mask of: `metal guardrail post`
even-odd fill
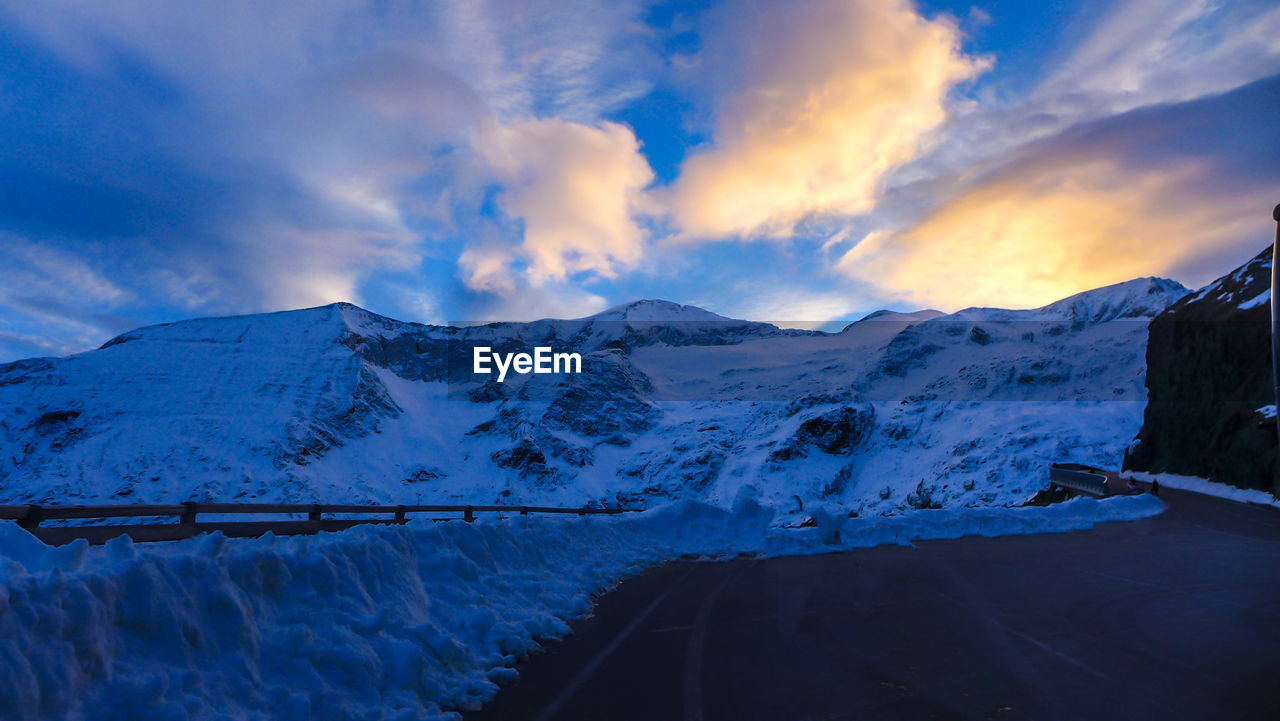
[[[318,504],[314,504],[311,509],[308,513],[308,521],[320,521],[322,515],[321,510],[321,506]]]
[[[184,509],[180,517],[180,525],[194,529],[198,510],[198,503],[189,501],[181,503]]]
[[[406,522],[406,510],[404,505],[397,505],[394,518],[397,523],[402,523]]]
[[[472,506],[466,506],[464,509],[464,520],[467,522],[473,522],[475,519],[475,515],[474,510]]]
[[[526,506],[521,506],[520,509],[520,515],[528,516],[529,512],[528,507]]]
[[[32,504],[28,504],[26,513],[23,518],[17,522],[23,529],[31,530],[38,527],[42,519],[42,515],[40,506]]]

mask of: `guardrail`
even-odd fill
[[[461,520],[472,522],[477,513],[535,514],[610,515],[626,512],[627,509],[601,508],[566,508],[534,506],[475,505],[271,504],[186,502],[166,505],[0,505],[0,520],[13,520],[48,545],[62,545],[81,538],[92,544],[100,544],[121,535],[127,535],[137,542],[180,540],[202,533],[220,531],[229,537],[258,537],[270,531],[276,535],[293,535],[342,530],[361,524],[401,524],[407,522],[409,514],[461,514]],[[152,518],[176,516],[178,523],[159,523],[41,526],[44,521],[125,518]],[[306,515],[306,520],[220,521],[197,521],[200,515]],[[324,518],[335,514],[387,516],[391,518]],[[431,520],[460,520],[456,518],[435,518]]]
[[[1107,477],[1101,472],[1063,468],[1053,465],[1050,470],[1050,480],[1051,484],[1099,497],[1107,495]]]

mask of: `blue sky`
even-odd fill
[[[1200,286],[1250,257],[1271,240],[1270,209],[1280,198],[1280,8],[1264,2],[921,2],[846,0],[655,3],[609,0],[570,2],[204,2],[19,0],[0,9],[0,360],[83,351],[137,325],[197,316],[279,310],[346,300],[396,318],[428,322],[580,316],[638,298],[666,298],[733,316],[795,324],[850,319],[879,308],[1032,307],[1092,287],[1150,274]]]

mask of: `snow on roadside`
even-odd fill
[[[537,518],[438,523],[421,520],[398,527],[361,526],[341,533],[231,541],[217,534],[174,543],[135,545],[123,537],[96,549],[81,543],[48,549],[13,524],[0,524],[0,717],[10,719],[69,718],[98,719],[375,719],[450,718],[449,709],[476,708],[516,675],[513,665],[543,642],[569,633],[568,622],[588,613],[592,596],[646,567],[681,557],[721,557],[739,554],[790,555],[975,534],[991,536],[1085,529],[1100,521],[1129,520],[1158,514],[1164,505],[1150,496],[1075,501],[1043,508],[933,510],[897,517],[842,520],[828,509],[819,528],[771,529],[772,511],[743,495],[731,511],[686,500],[623,517]]]
[[[1246,489],[1212,481],[1201,477],[1162,473],[1130,472],[1125,472],[1136,479],[1144,482],[1157,481],[1163,486],[1184,490],[1234,501],[1274,506],[1280,509],[1280,499],[1265,491],[1257,489]]]
[[[1164,510],[1164,504],[1155,497],[1146,494],[1098,500],[1086,497],[1044,507],[1006,508],[950,508],[921,510],[905,515],[848,520],[834,528],[837,539],[832,545],[822,543],[833,531],[830,516],[815,527],[798,529],[777,529],[769,535],[766,545],[766,556],[803,555],[889,544],[908,545],[914,541],[950,539],[974,535],[989,537],[1065,532],[1088,529],[1100,522],[1136,520],[1156,515]]]

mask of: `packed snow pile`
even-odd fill
[[[1070,461],[1115,468],[1142,419],[1147,321],[1187,291],[1172,281],[1141,279],[1092,291],[1034,310],[969,309],[955,313],[878,313],[831,334],[729,319],[689,306],[643,300],[586,318],[460,327],[402,323],[344,304],[273,314],[195,320],[134,330],[93,351],[61,359],[36,359],[0,366],[0,503],[237,501],[516,504],[644,508],[682,498],[728,506],[741,487],[756,487],[766,502],[800,512],[812,504],[835,503],[865,515],[901,513],[923,508],[1017,504],[1044,485],[1049,462]],[[582,373],[571,375],[509,375],[504,382],[472,373],[472,349],[482,346],[504,353],[543,347],[582,354]]]
[[[1165,473],[1132,472],[1129,475],[1138,480],[1146,482],[1156,481],[1162,486],[1178,489],[1238,502],[1272,506],[1280,509],[1280,499],[1265,490],[1242,488],[1200,477]]]
[[[400,527],[362,526],[342,533],[230,541],[217,534],[174,543],[133,545],[125,536],[95,549],[79,543],[51,550],[11,523],[0,524],[0,717],[17,721],[51,718],[138,719],[411,719],[451,717],[453,710],[475,708],[515,676],[514,663],[546,641],[568,633],[567,622],[588,613],[591,597],[646,566],[685,556],[804,554],[920,539],[1078,530],[1101,521],[1139,519],[1159,513],[1163,505],[1151,496],[1075,501],[1043,508],[927,510],[895,518],[851,519],[828,507],[820,528],[784,529],[770,526],[772,513],[744,492],[729,510],[685,500],[622,516],[437,523],[419,520]]]

